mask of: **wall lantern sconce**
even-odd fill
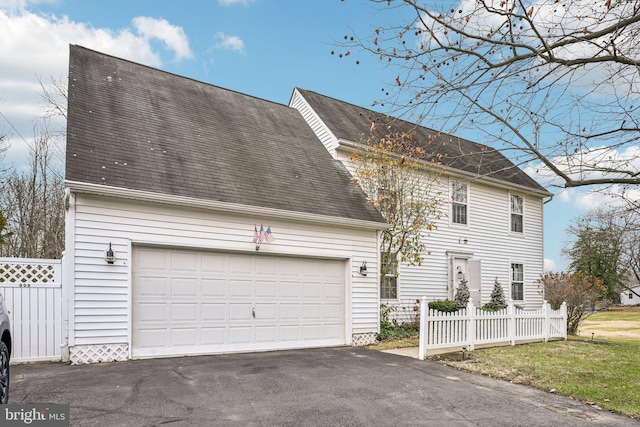
[[[115,264],[113,263],[117,260],[116,259],[113,249],[112,251],[111,241],[109,244],[109,249],[106,251],[105,260],[108,264]]]
[[[466,237],[464,238],[459,238],[459,244],[465,244],[465,246],[468,242],[468,239]]]
[[[365,276],[367,276],[367,262],[368,261],[364,260],[361,265],[359,269],[359,271],[360,275]]]

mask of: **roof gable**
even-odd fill
[[[439,162],[442,166],[462,172],[473,177],[485,177],[495,179],[505,183],[522,187],[544,194],[548,194],[544,188],[496,149],[484,145],[443,133],[421,126],[307,90],[295,88],[338,140],[360,143],[366,141],[372,133],[374,137],[379,138],[391,133],[410,135],[414,144],[421,146],[425,152],[423,160]],[[375,130],[372,130],[372,123],[376,123]]]
[[[70,49],[66,169],[66,180],[252,206],[377,222],[384,222],[383,218],[366,200],[364,193],[352,182],[348,173],[340,163],[332,159],[298,112],[292,108],[172,74],[73,45]]]

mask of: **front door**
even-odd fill
[[[450,272],[449,299],[453,300],[460,284],[463,280],[467,280],[467,285],[469,289],[470,295],[474,302],[474,305],[479,306],[481,305],[481,264],[480,260],[475,260],[468,257],[458,257],[454,256],[451,259]]]
[[[462,258],[454,257],[452,259],[451,282],[450,290],[451,290],[449,297],[450,299],[454,299],[458,288],[462,281],[466,279],[468,283],[468,258]]]

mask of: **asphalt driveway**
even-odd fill
[[[379,426],[383,425],[472,426],[640,426],[640,421],[614,415],[566,398],[506,382],[466,373],[434,363],[360,348],[341,347],[335,348],[145,360],[78,366],[59,364],[12,365],[10,403],[70,403],[71,426],[146,426],[166,424],[173,426],[191,425],[206,426]]]

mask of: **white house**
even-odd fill
[[[345,167],[331,157],[295,109],[185,78],[76,46],[70,46],[66,175],[66,246],[63,267],[66,337],[72,364],[147,357],[372,343],[378,330],[379,302],[377,272],[379,230],[388,226],[359,189],[355,188]]]
[[[640,305],[640,286],[637,286],[630,289],[632,290],[626,290],[620,293],[620,301],[621,305],[625,305],[629,306]]]
[[[506,297],[526,308],[539,308],[544,298],[536,282],[543,272],[543,203],[549,193],[499,152],[486,146],[444,134],[310,91],[297,88],[292,95],[289,105],[298,109],[332,156],[349,167],[353,152],[358,150],[359,144],[371,136],[371,129],[381,130],[378,137],[392,129],[399,134],[411,134],[413,142],[424,148],[425,160],[429,161],[437,157],[442,167],[439,191],[448,195],[449,202],[442,218],[437,221],[437,228],[423,238],[430,253],[419,268],[400,265],[395,276],[381,286],[381,302],[405,306],[425,296],[430,300],[452,298],[459,283],[464,277],[468,280],[471,296],[478,305],[488,302],[496,278],[503,287]]]
[[[542,233],[543,201],[549,194],[496,150],[394,119],[394,126],[407,127],[432,155],[441,155],[445,174],[439,185],[453,200],[437,229],[424,238],[430,253],[421,267],[400,266],[382,289],[379,282],[380,232],[389,226],[350,179],[349,158],[374,121],[386,119],[377,113],[309,91],[296,88],[288,107],[75,46],[70,47],[66,166],[66,244],[63,265],[63,298],[67,346],[72,364],[151,357],[341,345],[358,345],[372,343],[379,328],[380,302],[402,303],[425,296],[430,299],[452,298],[460,277],[467,277],[475,300],[486,303],[496,278],[504,285],[507,295],[526,307],[539,307],[543,298],[534,282],[543,271]]]

